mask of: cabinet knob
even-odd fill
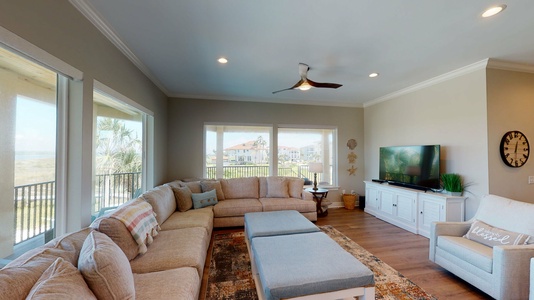
[[[423,214],[423,211],[420,211],[420,214]]]

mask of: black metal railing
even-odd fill
[[[54,227],[55,213],[55,181],[49,181],[47,182],[18,186],[14,188],[14,202],[15,216],[14,220],[15,232],[15,245],[29,239],[46,232]]]
[[[244,177],[261,176],[269,176],[269,166],[263,165],[259,166],[249,165],[251,166],[246,165],[244,166],[223,166],[223,178],[227,179]],[[299,165],[295,167],[278,167],[278,175],[283,176],[307,178],[313,181],[314,174],[309,171],[307,164],[303,165]],[[217,178],[216,171],[216,166],[207,167],[207,178]],[[318,181],[321,181],[322,178],[322,174],[317,174]]]
[[[121,173],[97,175],[95,177],[95,200],[93,204],[93,212],[98,212],[102,209],[119,206],[120,204],[124,203],[133,198],[137,195],[141,187],[141,172],[134,172],[130,173]]]
[[[55,216],[55,194],[56,190],[55,181],[49,181],[40,183],[17,186],[14,189],[14,206],[15,216],[14,220],[15,232],[15,245],[19,244],[23,242],[52,230],[54,228]],[[93,207],[93,212],[97,213],[102,209],[117,206],[135,197],[139,194],[141,187],[141,172],[133,172],[131,173],[120,173],[114,174],[96,175],[95,182],[95,199]]]

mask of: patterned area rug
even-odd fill
[[[228,300],[233,299],[251,300],[258,299],[251,271],[249,258],[243,232],[237,232],[223,234],[215,232],[213,250],[210,265],[206,299]],[[375,287],[376,299],[404,299],[408,300],[413,299],[437,299],[426,292],[400,273],[367,251],[359,245],[329,225],[319,227],[324,232],[371,270],[375,276]]]

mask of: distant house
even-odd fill
[[[295,147],[279,146],[278,149],[278,153],[279,161],[296,162],[301,160],[301,153],[300,149]]]
[[[253,140],[224,149],[225,153],[228,158],[228,161],[233,164],[245,164],[249,163],[258,164],[267,163],[268,159],[268,152],[269,148],[258,144],[257,141]]]

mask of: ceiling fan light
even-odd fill
[[[372,73],[370,73],[369,76],[370,78],[374,78],[380,75],[378,74],[380,73],[374,72]]]
[[[312,86],[306,81],[305,81],[297,88],[302,91],[306,91],[310,89]]]
[[[507,6],[503,4],[504,5],[495,6],[488,9],[482,13],[482,17],[486,18],[489,17],[493,16],[503,11]]]
[[[222,57],[221,56],[218,60],[218,62],[222,64],[226,64],[228,61],[226,58]]]

